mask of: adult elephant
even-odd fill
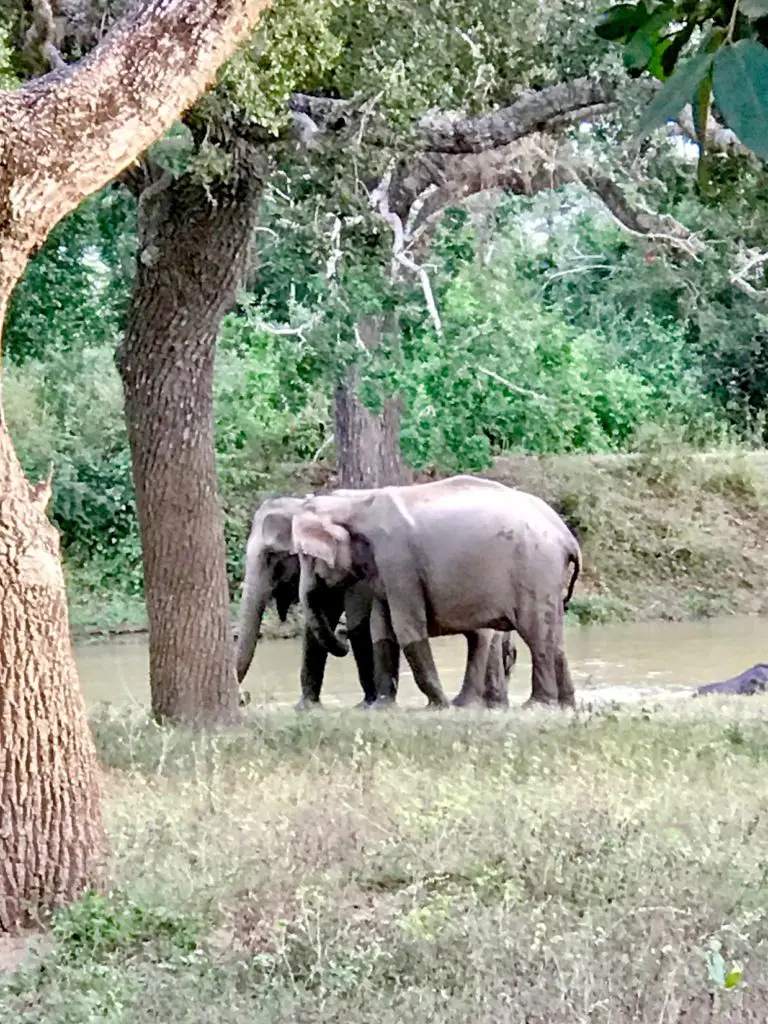
[[[362,707],[395,702],[398,688],[400,649],[396,642],[380,644],[374,653],[370,630],[373,591],[371,583],[364,579],[345,579],[334,585],[318,581],[311,598],[313,613],[322,617],[327,630],[321,642],[314,630],[304,627],[300,679],[301,697],[295,708],[306,709],[319,705],[328,654],[343,658],[351,646],[363,692]],[[238,684],[242,682],[252,662],[265,609],[274,600],[279,618],[284,622],[291,607],[299,602],[300,562],[292,543],[293,518],[305,507],[306,499],[282,496],[266,499],[255,512],[246,549],[244,590],[241,604],[236,659]],[[511,636],[499,634],[492,639],[479,701],[487,707],[504,707],[508,702],[508,678],[516,659],[516,649]],[[353,504],[373,494],[371,490],[340,490],[312,498],[313,507],[321,510],[340,499]],[[347,643],[335,631],[343,611],[346,617]]]
[[[433,708],[447,705],[430,647],[429,636],[464,633],[469,645],[466,678],[455,703],[474,703],[482,689],[495,630],[516,630],[530,648],[532,659],[531,703],[574,705],[574,691],[564,649],[563,618],[581,567],[579,543],[556,512],[538,497],[483,478],[456,476],[443,481],[380,489],[355,502],[340,496],[322,505],[312,498],[293,520],[292,537],[301,562],[300,594],[308,626],[322,644],[330,648],[334,644],[333,626],[324,616],[318,597],[325,589],[356,581],[370,582],[374,598],[370,624],[374,650],[397,643],[402,648],[417,683]]]

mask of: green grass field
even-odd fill
[[[210,739],[196,739],[112,712],[96,715],[93,726],[105,775],[105,803],[110,845],[105,896],[91,897],[55,917],[53,938],[17,972],[0,975],[0,1021],[54,1024],[170,1024],[429,1021],[538,1023],[764,1021],[768,1018],[768,733],[764,720],[768,699],[684,700],[676,707],[623,709],[573,717],[544,712],[488,714],[253,713],[239,730]]]

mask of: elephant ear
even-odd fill
[[[265,547],[275,551],[288,552],[292,551],[291,517],[280,511],[270,511],[264,516],[261,526],[262,541]]]
[[[318,559],[333,569],[339,568],[346,569],[350,567],[350,535],[344,527],[335,523],[326,515],[321,516],[311,512],[304,512],[294,517],[292,528],[293,551]]]

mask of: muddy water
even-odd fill
[[[690,623],[636,623],[601,626],[570,627],[566,634],[566,647],[577,690],[610,686],[668,688],[696,685],[731,676],[760,661],[768,661],[768,624],[764,618],[729,617]],[[83,687],[89,706],[101,702],[142,705],[148,702],[148,662],[146,638],[81,643],[75,650]],[[297,699],[301,647],[299,639],[262,641],[243,686],[251,692],[253,705],[290,705]],[[362,697],[352,656],[342,659],[329,658],[322,700],[328,706],[350,707]],[[467,646],[461,636],[433,640],[435,657],[446,692],[452,697],[460,688]],[[520,643],[518,663],[511,676],[510,697],[523,699],[530,691],[530,661],[526,647]],[[400,703],[407,706],[422,706],[425,700],[416,687],[406,665],[402,666]]]

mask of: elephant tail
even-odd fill
[[[570,603],[576,583],[581,571],[582,565],[581,551],[577,544],[569,553],[567,564],[573,563],[574,569],[569,584],[568,589],[563,601],[563,610],[566,612]]]

